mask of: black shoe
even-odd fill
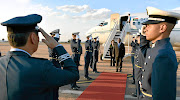
[[[83,77],[87,80],[91,80],[93,78],[89,77]]]
[[[118,69],[116,69],[116,72],[118,72]]]
[[[75,87],[80,88],[80,87],[76,85]]]
[[[132,93],[131,96],[136,97],[137,97],[137,94],[136,93]]]
[[[120,69],[120,73],[122,70],[123,69]]]
[[[78,90],[78,87],[71,87],[72,90]]]
[[[95,73],[99,73],[101,72],[95,71]]]

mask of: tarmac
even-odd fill
[[[84,79],[84,54],[85,50],[84,43],[83,45],[82,43],[83,53],[81,56],[80,62],[81,66],[79,66],[80,79],[77,83],[78,86],[80,86],[80,89],[78,90],[72,90],[70,87],[70,85],[66,85],[59,88],[59,100],[76,100],[83,92],[93,81],[94,80],[102,73],[100,72],[108,72],[115,73],[119,73],[121,72],[115,72],[117,68],[110,66],[110,61],[101,61],[100,58],[97,64],[97,69],[100,73],[92,73],[92,69],[90,67],[89,70],[89,77],[93,78],[93,80],[89,80],[89,81]],[[125,95],[125,99],[123,100],[136,100],[136,98],[130,95],[135,92],[135,86],[136,85],[132,84],[132,66],[131,62],[130,57],[126,57],[128,58],[123,59],[123,66],[122,71],[121,73],[126,74],[127,74],[126,90]],[[48,55],[48,48],[44,43],[40,43],[38,48],[37,52],[35,52],[32,56],[34,57],[45,58],[49,59]],[[0,50],[2,54],[3,55],[4,55],[10,50],[10,46],[8,42],[2,42],[4,43],[0,43]],[[180,100],[180,70],[178,67],[177,76],[177,96],[176,100]],[[67,51],[70,55],[72,54],[71,50],[70,45],[69,43],[62,43],[62,44]],[[180,51],[176,51],[176,53],[178,61],[179,63],[180,55]],[[126,53],[128,52],[126,46]],[[180,67],[180,65],[177,66]],[[130,49],[131,51],[131,48]]]

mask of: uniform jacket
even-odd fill
[[[98,52],[99,46],[98,42],[94,42],[92,43],[93,51],[93,55],[92,53],[93,57],[93,59],[96,63],[98,60]]]
[[[75,62],[78,67],[79,65],[80,51],[80,40],[74,39],[72,39],[71,42],[71,48],[73,55],[72,53],[72,58],[74,62]]]
[[[153,100],[175,100],[176,98],[176,74],[178,65],[175,52],[173,49],[169,38],[165,38],[167,39],[158,40],[155,44],[155,47],[151,47],[153,48],[147,50],[147,54],[146,56],[142,81],[142,88],[148,93],[152,94],[153,98]]]
[[[131,53],[132,53],[131,56],[135,56],[134,55],[136,51],[136,44],[133,40],[131,43],[132,50]]]
[[[73,53],[79,53],[80,51],[80,40],[72,39],[71,42],[71,49]]]
[[[89,59],[90,58],[92,57],[92,45],[91,40],[87,40],[85,43],[85,50],[86,50],[84,58],[85,57],[86,59],[87,55]]]
[[[141,81],[142,79],[142,70],[144,70],[144,64],[146,56],[146,52],[149,47],[149,41],[146,40],[146,37],[141,35],[140,38],[140,45],[136,47],[135,58],[135,80],[137,81]]]
[[[57,56],[58,59],[61,64],[63,63],[63,69],[59,68],[56,68],[53,64],[53,63],[46,59],[30,57],[27,53],[20,51],[16,51],[8,52],[7,55],[0,58],[0,87],[1,88],[0,93],[0,100],[53,100],[54,91],[53,90],[54,87],[58,87],[69,84],[79,79],[79,74],[75,64],[70,57],[70,56],[66,51],[63,46],[58,46],[60,47],[55,47],[52,52],[56,52]]]

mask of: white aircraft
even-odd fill
[[[92,35],[92,37],[99,37],[99,42],[102,44],[103,48],[102,47],[100,52],[103,60],[104,59],[109,58],[108,56],[110,43],[113,38],[116,42],[117,38],[121,38],[121,39],[125,44],[129,46],[130,42],[131,44],[133,34],[137,34],[141,28],[142,24],[140,24],[148,19],[148,15],[145,13],[139,13],[131,14],[131,20],[130,24],[126,23],[128,18],[128,15],[121,15],[121,16],[117,13],[114,14],[113,13],[109,19],[107,19],[96,26],[87,31],[86,35]],[[179,20],[175,27],[172,31],[170,37],[171,44],[173,45],[174,50],[180,50],[180,38],[179,40],[180,34],[180,22]],[[176,11],[173,12],[180,13],[180,10]]]

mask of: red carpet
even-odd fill
[[[85,89],[83,93],[76,99],[78,100],[124,100],[125,91],[126,87],[126,84],[127,74],[115,73],[101,73],[89,86],[89,87]]]

